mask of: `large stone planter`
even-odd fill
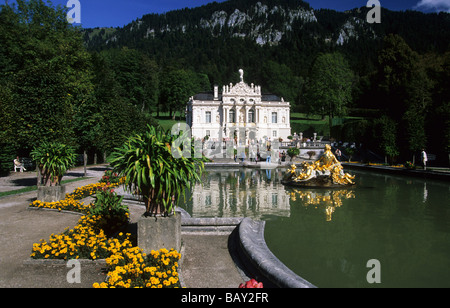
[[[38,186],[38,191],[37,200],[39,200],[43,202],[56,202],[65,199],[66,187],[63,185],[59,186]]]
[[[149,254],[153,250],[157,251],[163,248],[169,250],[173,248],[179,252],[181,248],[181,214],[177,213],[176,215],[172,215],[168,217],[148,217],[142,216],[137,223],[138,243],[138,247],[142,249],[144,253]]]

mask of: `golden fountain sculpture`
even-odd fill
[[[346,173],[345,173],[341,164],[332,153],[330,145],[326,144],[324,154],[316,161],[312,163],[302,162],[302,170],[297,170],[296,165],[292,165],[285,175],[282,181],[282,184],[290,186],[303,187],[341,187],[354,185],[353,179],[356,177]]]

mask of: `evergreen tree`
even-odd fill
[[[430,91],[431,85],[424,68],[421,64],[421,60],[419,55],[411,49],[401,37],[397,35],[388,35],[384,41],[384,46],[379,55],[379,86],[381,94],[380,101],[385,110],[386,114],[390,116],[400,124],[398,133],[400,141],[400,149],[403,154],[409,153],[413,155],[425,147],[426,143],[425,124],[425,119],[428,105],[430,104]]]

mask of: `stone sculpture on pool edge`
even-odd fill
[[[342,187],[356,185],[353,181],[355,177],[347,173],[345,173],[341,164],[331,151],[331,146],[327,144],[325,147],[325,152],[318,160],[312,163],[304,162],[302,164],[302,169],[297,169],[297,165],[292,165],[285,175],[281,183],[288,186],[305,187],[318,187],[316,188],[325,187],[329,188],[332,187]]]

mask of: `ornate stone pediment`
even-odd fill
[[[228,95],[242,96],[249,95],[253,95],[258,94],[255,92],[255,88],[250,87],[249,85],[243,82],[240,82],[229,89],[229,92],[225,93]]]
[[[240,76],[240,82],[233,86],[232,82],[228,87],[228,85],[223,87],[223,95],[234,96],[242,96],[257,95],[261,95],[261,88],[262,87],[251,84],[251,86],[244,82],[243,78],[243,74],[244,74],[243,70],[239,70]]]

